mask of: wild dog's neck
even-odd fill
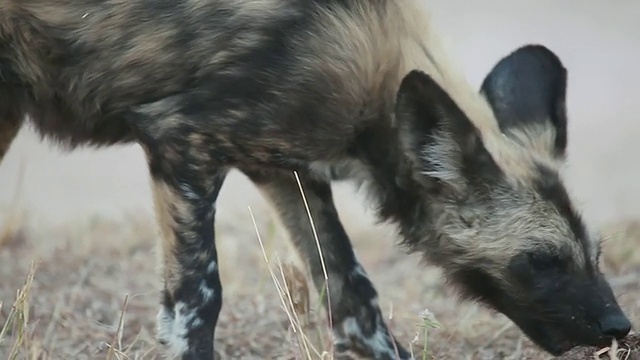
[[[424,230],[432,228],[427,221],[430,220],[428,203],[426,199],[426,188],[415,180],[408,160],[401,150],[395,128],[385,125],[363,131],[359,140],[361,152],[360,156],[366,161],[368,170],[367,179],[367,189],[369,197],[375,202],[378,218],[384,222],[390,222],[398,226],[398,230],[403,238],[402,243],[412,250],[430,234]]]

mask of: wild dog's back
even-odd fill
[[[3,45],[2,59],[21,81],[27,94],[21,105],[45,133],[72,145],[87,141],[99,144],[131,139],[126,119],[132,120],[129,112],[134,106],[189,92],[189,107],[196,108],[206,106],[211,114],[224,108],[223,119],[201,119],[200,128],[207,127],[226,137],[252,132],[279,144],[288,143],[302,151],[291,156],[312,158],[332,152],[341,153],[363,122],[378,121],[380,113],[389,114],[400,79],[413,67],[434,70],[425,57],[425,39],[429,34],[428,21],[415,0],[361,1],[240,0],[108,1],[84,0],[80,1],[8,0],[0,4],[0,40]],[[317,144],[321,151],[310,148],[308,144]],[[232,131],[231,125],[241,127]],[[299,133],[310,137],[301,139]]]
[[[79,1],[7,0],[0,3],[0,42],[4,67],[13,71],[29,93],[26,107],[36,121],[45,131],[73,143],[88,140],[95,136],[92,131],[105,127],[119,127],[124,120],[122,115],[133,106],[158,100],[173,94],[189,91],[206,92],[217,98],[222,94],[237,93],[237,98],[257,93],[256,89],[228,88],[250,77],[259,84],[257,69],[264,75],[264,67],[277,68],[278,62],[284,62],[285,53],[274,49],[302,18],[299,7],[292,7],[289,1],[196,1],[182,0],[161,2],[140,0],[124,1]]]

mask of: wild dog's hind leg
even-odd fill
[[[147,155],[153,184],[153,192],[157,216],[161,228],[164,284],[160,310],[157,316],[157,337],[159,342],[167,346],[172,355],[182,360],[214,360],[213,339],[222,303],[222,288],[219,276],[214,231],[215,202],[227,173],[226,168],[215,163],[209,155],[209,149],[206,144],[205,136],[183,125],[189,121],[174,112],[170,118],[160,118],[154,124],[163,124],[161,131],[140,121],[138,132]]]
[[[355,255],[350,241],[340,221],[333,202],[330,184],[301,175],[300,179],[312,215],[321,246],[329,279],[329,296],[335,341],[335,350],[345,358],[350,352],[365,359],[410,359],[410,354],[394,341],[386,325],[377,302],[377,292]],[[303,260],[307,262],[316,287],[321,290],[325,287],[325,283],[322,265],[303,200],[293,173],[285,172],[268,172],[244,171],[274,206],[290,235]]]

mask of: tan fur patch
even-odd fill
[[[235,0],[231,3],[238,11],[238,15],[256,18],[261,18],[265,17],[265,14],[274,14],[281,13],[284,8],[290,5],[287,1],[279,0]]]
[[[467,223],[454,220],[460,216],[458,207],[443,209],[444,213],[439,218],[444,242],[438,244],[437,256],[453,263],[454,267],[466,268],[470,263],[480,267],[497,278],[501,278],[504,273],[503,267],[515,256],[523,251],[538,250],[547,250],[552,253],[557,253],[560,248],[568,246],[572,254],[573,264],[582,269],[585,265],[584,251],[579,243],[572,240],[573,235],[568,224],[556,211],[552,206],[545,206],[543,202],[526,201],[515,203],[505,199],[501,207],[494,208],[498,213],[491,214],[491,218],[486,218],[481,215],[473,214],[472,220],[478,223],[474,226],[469,227]],[[464,256],[454,255],[462,253],[466,254]]]
[[[160,227],[162,239],[162,254],[164,261],[164,266],[163,273],[167,288],[171,293],[180,285],[181,267],[176,257],[177,246],[178,248],[176,233],[178,230],[175,217],[178,216],[189,218],[190,214],[190,206],[172,188],[162,181],[154,180],[152,184],[153,196],[156,216]]]
[[[358,2],[353,4],[354,10],[337,10],[325,13],[319,21],[317,30],[306,45],[314,53],[324,53],[324,57],[308,57],[309,67],[322,69],[336,82],[337,88],[346,89],[344,94],[339,94],[342,101],[349,101],[354,111],[363,108],[372,111],[390,111],[396,92],[403,77],[412,70],[419,69],[429,74],[444,88],[480,131],[485,146],[496,162],[509,176],[509,180],[526,186],[536,174],[533,160],[555,165],[547,152],[539,151],[541,147],[547,147],[546,140],[539,144],[519,143],[503,135],[490,106],[480,93],[472,87],[447,54],[447,49],[431,25],[430,17],[420,0],[402,0],[383,2]],[[387,103],[380,103],[380,99],[384,99]],[[533,152],[528,145],[534,145]]]
[[[523,145],[528,151],[532,152],[532,156],[536,156],[538,161],[542,162],[556,170],[560,166],[559,161],[554,159],[554,152],[556,133],[555,128],[549,124],[530,126],[510,130],[509,136]]]

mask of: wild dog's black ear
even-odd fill
[[[542,45],[527,45],[517,49],[499,61],[483,81],[480,92],[486,97],[504,133],[519,137],[531,146],[535,146],[549,152],[551,156],[558,158],[564,158],[567,145],[567,118],[565,101],[566,97],[567,72],[558,56]]]
[[[496,176],[497,166],[484,146],[478,130],[448,94],[432,77],[421,71],[413,70],[402,79],[398,92],[395,107],[395,115],[399,131],[400,143],[403,150],[422,177],[426,176],[458,185],[478,177]]]

